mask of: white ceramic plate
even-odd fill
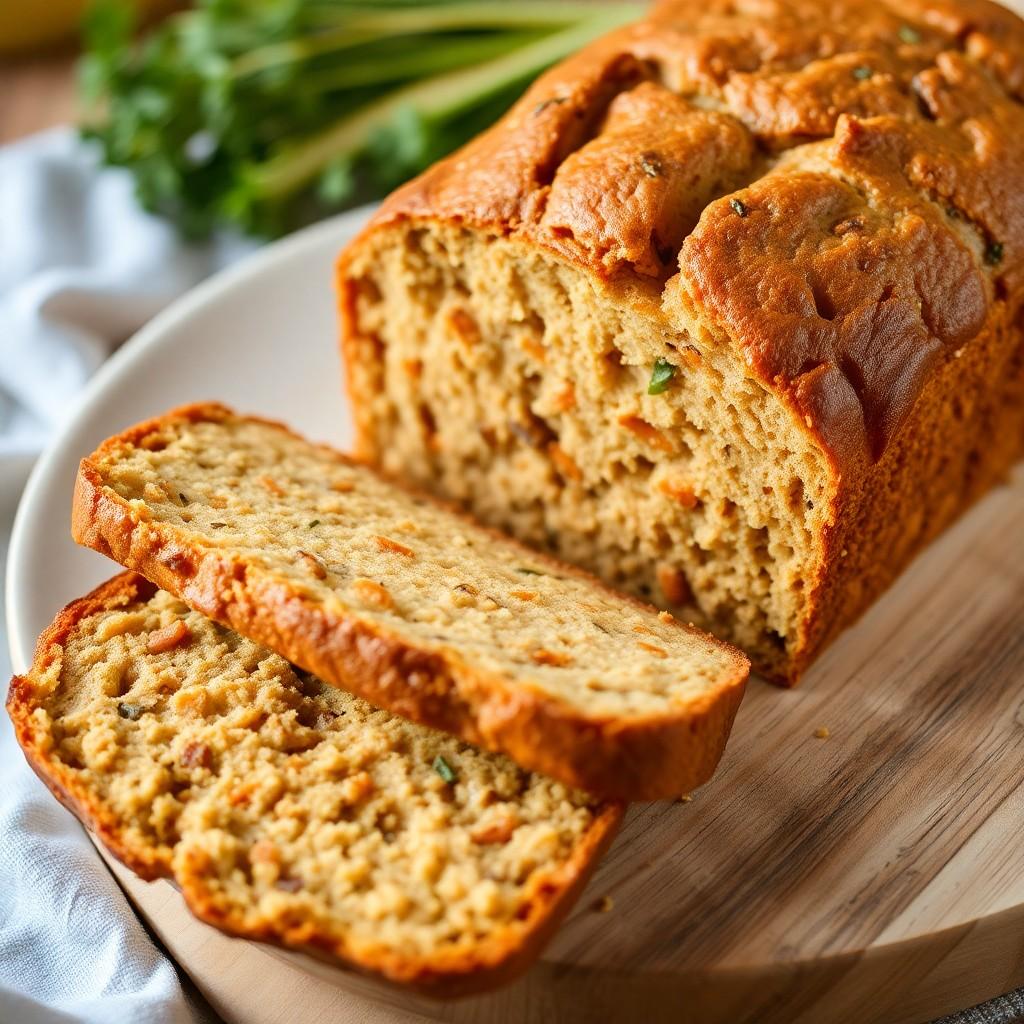
[[[118,351],[90,383],[79,409],[35,467],[21,501],[11,537],[6,586],[7,622],[13,669],[19,673],[29,666],[36,638],[60,608],[118,571],[108,559],[75,545],[70,536],[71,497],[78,462],[104,438],[140,420],[186,402],[218,399],[242,411],[283,419],[304,434],[345,447],[349,440],[349,417],[337,347],[337,321],[332,277],[335,254],[367,220],[369,208],[345,214],[271,245],[207,281],[167,308]]]

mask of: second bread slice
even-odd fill
[[[612,799],[653,799],[679,795],[707,781],[719,760],[744,688],[749,664],[739,652],[607,589],[584,573],[555,562],[400,487],[330,449],[307,442],[276,423],[240,416],[217,404],[176,410],[108,440],[80,466],[72,529],[76,540],[113,557],[201,611],[334,684],[389,710],[510,756],[521,765]]]

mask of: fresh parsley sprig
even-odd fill
[[[340,0],[202,0],[137,37],[130,0],[98,0],[86,20],[81,80],[86,112],[84,134],[100,145],[106,162],[130,169],[142,205],[173,218],[187,236],[200,237],[226,223],[255,234],[276,235],[348,205],[380,196],[472,137],[504,112],[538,73],[609,29],[640,16],[644,5],[522,0],[514,4],[476,0],[390,0],[356,3]]]

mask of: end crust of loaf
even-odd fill
[[[1024,451],[1024,205],[1024,25],[1013,12],[985,0],[917,0],[913,2],[662,0],[644,20],[609,35],[542,77],[499,124],[394,194],[338,262],[343,343],[360,456],[462,506],[487,521],[695,622],[747,650],[759,671],[790,684],[883,591],[917,552],[1002,477]],[[660,363],[673,373],[658,392],[647,389]]]
[[[193,542],[105,485],[99,466],[110,454],[142,444],[146,437],[188,423],[255,423],[270,426],[299,441],[303,441],[280,424],[238,415],[216,403],[187,406],[136,426],[108,440],[80,466],[74,497],[72,532],[75,540],[134,570],[209,617],[274,650],[320,678],[412,720],[451,733],[486,749],[503,752],[522,766],[611,800],[649,800],[671,798],[700,786],[710,778],[722,754],[745,687],[750,664],[740,652],[684,625],[670,625],[698,639],[721,665],[703,693],[650,714],[588,716],[532,686],[512,686],[453,648],[423,650],[380,623],[310,598],[306,589],[257,571],[233,553]],[[581,581],[662,629],[654,609],[611,591],[581,571],[517,545],[492,531],[481,532],[563,577]],[[341,465],[355,465],[334,450],[317,445],[317,451]],[[452,512],[464,529],[482,529]]]
[[[84,623],[105,612],[135,609],[152,599],[158,588],[140,576],[126,572],[66,607],[39,639],[31,672],[13,678],[6,705],[19,742],[31,767],[59,801],[81,820],[123,864],[145,880],[173,879],[195,916],[227,933],[300,950],[414,988],[434,997],[453,997],[489,989],[510,981],[529,967],[584,887],[596,863],[613,838],[623,815],[621,805],[591,803],[587,827],[567,856],[532,872],[523,888],[522,903],[514,917],[474,944],[455,941],[431,954],[414,953],[380,944],[352,941],[343,931],[322,925],[299,906],[286,906],[277,914],[240,914],[232,901],[224,897],[211,873],[210,857],[198,848],[175,858],[172,846],[141,843],[130,821],[121,820],[89,783],[85,768],[61,761],[52,726],[42,710],[56,677],[63,680],[65,647]],[[430,732],[408,724],[407,729]]]

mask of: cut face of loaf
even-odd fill
[[[1019,310],[1024,287],[1024,103],[1024,27],[1010,12],[986,2],[736,4],[729,0],[659,3],[646,21],[612,35],[544,77],[497,127],[395,194],[338,264],[344,349],[361,455],[498,525],[739,644],[769,676],[789,682],[891,581],[907,560],[1020,458],[1024,428],[1024,348]]]
[[[360,334],[350,337],[348,368],[360,429],[361,451],[385,470],[460,503],[482,520],[594,572],[611,584],[675,612],[746,648],[761,668],[785,674],[788,638],[798,633],[805,606],[804,584],[814,576],[833,493],[827,462],[779,402],[746,375],[743,363],[726,350],[698,344],[690,333],[665,329],[629,296],[594,287],[583,272],[506,238],[479,238],[464,229],[404,224],[372,235],[352,262]],[[658,365],[672,374],[663,390],[647,394]]]
[[[236,415],[220,406],[194,406],[154,419],[108,441],[82,464],[76,490],[73,531],[77,540],[110,555],[214,619],[271,648],[326,681],[367,698],[375,704],[512,757],[521,765],[609,798],[654,799],[677,795],[707,781],[721,755],[749,670],[744,656],[666,615],[608,590],[594,579],[475,524],[430,499],[410,493],[329,449],[309,443],[279,425]]]
[[[13,682],[7,705],[23,750],[40,777],[126,865],[145,878],[173,877],[196,916],[228,932],[313,951],[439,994],[486,988],[525,969],[581,887],[620,819],[620,810],[435,731],[405,721],[301,673],[279,656],[216,624],[140,578],[126,573],[65,610],[40,641],[32,671]]]

